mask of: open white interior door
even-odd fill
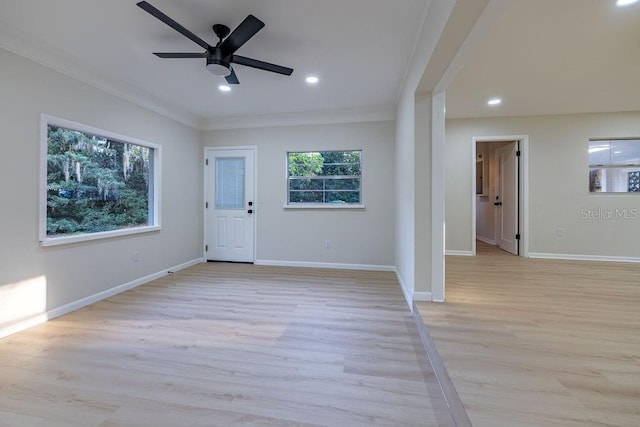
[[[254,262],[254,215],[255,209],[254,196],[255,151],[251,149],[213,149],[207,149],[206,182],[206,221],[205,256],[207,260],[241,262]]]
[[[517,143],[514,142],[506,146],[501,147],[496,150],[498,160],[499,174],[499,194],[496,203],[499,209],[498,234],[498,246],[502,249],[515,255],[518,255],[518,241],[516,237],[518,230],[518,168]]]

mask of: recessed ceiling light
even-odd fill
[[[231,87],[226,85],[220,85],[218,88],[219,90],[223,92],[227,92],[231,91]]]
[[[316,84],[319,82],[319,78],[316,76],[310,76],[306,77],[306,82],[309,84]]]
[[[488,105],[493,106],[501,104],[502,100],[499,98],[492,98],[494,99],[490,99],[487,103]]]
[[[616,6],[621,7],[628,6],[637,2],[639,1],[637,0],[617,0],[616,5]]]

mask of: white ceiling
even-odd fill
[[[503,9],[485,36],[473,50],[466,65],[447,89],[447,118],[456,118],[602,112],[640,111],[640,3],[624,8],[615,7],[615,0],[505,0]],[[498,96],[504,100],[499,107],[487,108],[487,99]]]
[[[267,26],[239,50],[238,54],[294,68],[291,78],[241,66],[234,67],[241,83],[229,93],[220,93],[216,87],[225,80],[206,71],[204,59],[172,60],[155,58],[153,51],[201,51],[200,47],[136,6],[136,0],[0,0],[0,45],[155,110],[196,126],[225,119],[345,111],[393,111],[416,43],[428,0],[153,0],[149,2],[212,45],[217,41],[210,26],[219,22],[235,28],[250,12],[265,22]],[[482,39],[476,41],[465,66],[447,90],[447,118],[613,111],[640,110],[640,4],[623,9],[614,7],[615,0],[505,0],[503,9]],[[317,74],[322,82],[313,88],[303,82],[307,74]],[[488,97],[503,97],[503,105],[492,109],[485,106]]]
[[[210,44],[215,45],[217,39],[210,26],[220,22],[234,29],[248,14],[254,14],[267,25],[238,50],[238,54],[294,68],[293,76],[288,77],[238,65],[234,67],[241,84],[228,93],[222,93],[216,88],[225,82],[223,77],[214,76],[205,69],[205,59],[159,59],[152,52],[202,52],[202,48],[138,7],[135,0],[0,0],[0,29],[27,46],[22,46],[21,50],[32,49],[40,43],[46,52],[28,53],[44,62],[52,62],[64,58],[76,74],[84,74],[87,79],[100,79],[131,97],[144,98],[147,102],[163,104],[180,115],[199,120],[214,118],[346,109],[385,108],[394,105],[407,69],[425,10],[426,0],[164,0],[149,0],[150,3]],[[317,74],[322,81],[315,88],[304,83],[307,74]]]

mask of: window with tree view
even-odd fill
[[[107,132],[78,125],[71,128],[47,120],[46,127],[46,232],[40,239],[44,241],[62,240],[66,237],[86,236],[98,233],[110,235],[104,232],[140,232],[142,228],[159,225],[156,213],[154,191],[156,178],[155,169],[159,147],[124,137],[114,138]]]
[[[287,157],[288,181],[288,205],[303,204],[311,204],[358,205],[362,203],[361,190],[362,167],[361,163],[362,151],[358,150],[348,151],[288,152]]]

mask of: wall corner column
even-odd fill
[[[445,91],[434,93],[432,98],[431,159],[431,275],[430,279],[431,285],[432,301],[443,302],[445,298],[445,180],[444,160],[445,150],[445,112],[446,102]]]
[[[432,123],[432,92],[416,92],[414,102],[415,119],[414,128],[414,137],[415,143],[413,152],[414,172],[414,198],[415,202],[414,229],[414,252],[415,256],[414,273],[414,301],[431,301],[431,294],[431,231],[431,145]]]

